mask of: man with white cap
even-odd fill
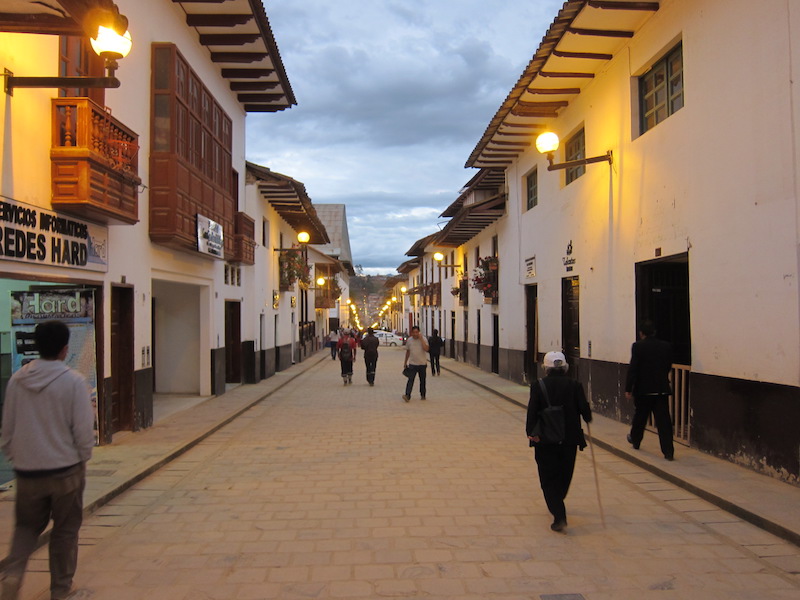
[[[544,356],[545,377],[531,386],[527,416],[526,431],[531,445],[535,447],[535,454],[541,486],[548,509],[555,518],[550,528],[554,531],[562,531],[567,525],[565,501],[573,475],[578,446],[582,450],[587,446],[581,426],[580,418],[589,423],[593,417],[581,383],[574,379],[567,377],[568,365],[563,352],[551,351]],[[563,414],[563,434],[560,441],[549,440],[542,415],[547,407],[560,407]]]

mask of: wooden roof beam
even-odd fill
[[[620,30],[605,30],[570,27],[565,31],[577,35],[581,35],[599,37],[628,38],[632,38],[634,34],[634,31]]]
[[[531,94],[538,95],[571,95],[580,94],[581,91],[580,88],[527,88],[526,92]]]
[[[556,110],[568,106],[568,101],[536,102],[529,102],[521,100],[517,102],[517,106],[527,109],[549,111]]]
[[[256,68],[225,68],[221,70],[222,77],[230,79],[256,79],[270,76],[276,72],[272,69]]]
[[[592,79],[595,77],[594,73],[566,72],[550,72],[540,71],[538,75],[542,77],[551,78],[587,78]]]
[[[659,2],[649,2],[645,1],[637,2],[627,2],[616,0],[588,0],[588,6],[600,9],[625,10],[658,11],[660,7]]]
[[[186,20],[188,26],[193,27],[233,27],[246,24],[253,19],[253,14],[188,14]]]
[[[211,52],[211,59],[213,63],[251,63],[259,61],[269,57],[269,54],[265,52]]]
[[[574,52],[555,50],[552,53],[553,56],[564,58],[586,59],[599,60],[611,60],[614,56],[611,54],[603,53],[581,52]]]
[[[278,82],[260,81],[245,82],[233,81],[229,83],[231,91],[264,91],[276,88],[279,84]]]
[[[260,33],[250,33],[246,34],[200,34],[199,39],[201,44],[207,46],[211,45],[220,46],[241,46],[250,43],[254,43],[261,38]]]

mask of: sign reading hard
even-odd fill
[[[108,268],[107,246],[108,242],[108,231],[106,227],[68,217],[38,207],[7,199],[3,199],[0,203],[0,260],[5,260],[94,271],[106,272]]]

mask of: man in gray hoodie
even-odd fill
[[[86,465],[94,445],[94,414],[89,387],[84,377],[64,364],[67,353],[70,333],[67,325],[59,321],[47,321],[36,326],[35,341],[40,357],[27,364],[14,374],[9,381],[3,408],[2,449],[14,468],[16,476],[15,528],[10,551],[0,584],[0,600],[13,600],[17,598],[27,563],[50,519],[53,523],[49,548],[51,580],[51,600],[63,600],[70,594],[78,557],[78,535],[82,520]]]

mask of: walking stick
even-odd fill
[[[601,499],[599,482],[597,466],[594,452],[593,439],[590,423],[587,422],[587,428],[589,436],[589,442],[590,452],[592,459],[597,498],[601,521],[603,528],[606,528],[604,513]]]

